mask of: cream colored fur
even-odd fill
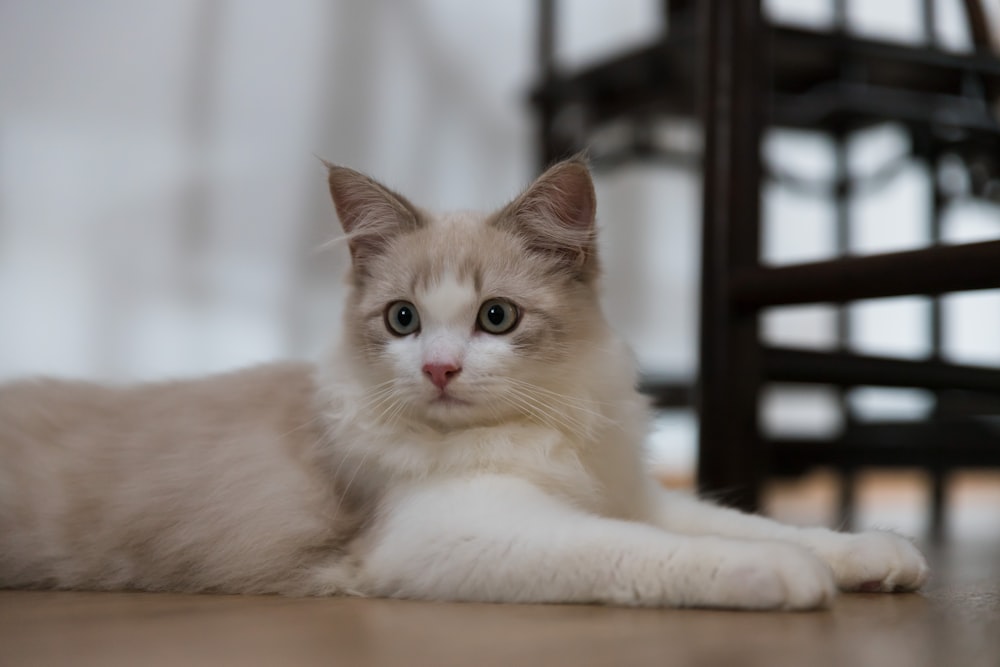
[[[330,165],[330,189],[352,250],[352,286],[338,340],[319,365],[276,364],[204,379],[122,388],[33,379],[0,388],[0,586],[389,596],[447,600],[589,602],[636,605],[806,609],[828,605],[836,589],[913,590],[925,582],[927,565],[910,543],[889,533],[841,534],[822,529],[797,529],[661,490],[644,471],[642,449],[647,427],[646,402],[635,392],[632,360],[599,311],[593,188],[585,164],[575,159],[552,168],[499,213],[432,215],[356,171]],[[514,306],[519,317],[509,332],[488,333],[479,312],[496,298]],[[399,301],[418,314],[420,327],[403,336],[390,331],[391,305]],[[402,316],[398,328],[418,321]]]

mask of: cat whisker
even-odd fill
[[[504,383],[519,385],[517,386],[529,388],[538,392],[582,403],[587,403],[599,406],[602,402],[587,398],[576,396],[554,391],[542,386],[517,377],[503,377]]]
[[[563,430],[551,422],[544,414],[540,414],[534,407],[529,404],[524,404],[513,396],[501,394],[498,398],[503,402],[511,407],[516,411],[537,421],[550,428],[557,430]]]
[[[394,426],[398,424],[399,418],[406,408],[406,403],[401,400],[396,400],[390,407],[389,411],[385,417],[386,421],[389,425]]]
[[[596,409],[608,403],[599,400],[557,392],[547,388],[516,377],[507,377],[505,381],[523,388],[529,389],[536,393],[542,394],[556,398],[564,402],[569,405],[578,406],[591,406]]]
[[[389,387],[376,392],[374,392],[364,397],[358,407],[362,410],[376,410],[387,400],[391,400],[395,395],[395,391],[393,387]]]
[[[555,392],[521,380],[510,378],[510,384],[519,389],[526,395],[543,404],[554,402],[570,410],[585,414],[599,422],[608,425],[620,426],[617,422],[593,408],[602,406],[601,402],[569,396]]]
[[[398,424],[399,418],[405,411],[408,405],[405,400],[400,400],[403,396],[395,385],[381,391],[380,398],[372,402],[368,409],[376,413],[376,419],[391,426]]]
[[[572,412],[564,412],[541,397],[527,393],[524,397],[532,400],[548,413],[560,421],[560,423],[567,424],[575,434],[585,437],[591,433],[595,425],[593,420],[585,419],[581,419],[579,415]]]
[[[389,394],[372,410],[377,411],[376,418],[377,421],[391,425],[395,423],[392,415],[398,410],[400,402],[394,392]]]
[[[526,412],[550,428],[571,434],[577,437],[586,437],[589,430],[582,422],[568,417],[553,410],[543,403],[528,396],[508,392],[500,395],[511,406]]]
[[[359,461],[346,485],[343,488],[338,495],[336,510],[334,516],[339,514],[341,507],[351,488],[354,482],[370,457],[374,449],[368,449]],[[339,474],[340,469],[348,457],[344,457],[334,474],[336,479]]]
[[[388,399],[391,399],[396,393],[395,380],[388,380],[373,387],[363,395],[359,408],[363,410],[375,410]]]
[[[296,426],[282,433],[279,433],[276,437],[277,440],[281,440],[294,433],[310,426],[321,420],[323,418],[323,414],[317,414],[317,415],[303,423]]]
[[[570,435],[575,438],[586,438],[587,429],[578,423],[568,419],[556,412],[547,409],[538,403],[525,405],[522,401],[522,405],[542,423],[550,428]]]
[[[540,388],[525,384],[517,387],[535,398],[544,401],[553,401],[564,407],[577,412],[583,413],[599,421],[609,425],[619,425],[613,419],[591,407],[587,407],[588,403],[597,406],[602,405],[597,401],[592,402],[581,399],[577,400],[569,396],[563,395]]]

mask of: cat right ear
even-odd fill
[[[546,171],[521,195],[496,215],[493,225],[522,237],[529,249],[552,260],[557,268],[585,279],[592,279],[598,271],[595,218],[596,212],[596,200],[593,183],[586,160],[581,154],[553,165]]]
[[[337,214],[348,240],[353,263],[356,271],[365,272],[366,263],[369,259],[382,253],[392,238],[401,233],[415,230],[421,226],[420,217],[416,208],[402,196],[385,187],[369,177],[354,170],[323,161],[328,170],[328,183]]]

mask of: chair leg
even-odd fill
[[[757,510],[766,458],[758,432],[757,417],[761,351],[756,313],[738,312],[731,298],[731,282],[734,269],[756,266],[759,261],[761,164],[759,145],[764,123],[761,101],[765,96],[767,55],[760,1],[706,0],[698,5],[703,39],[702,57],[704,152],[702,215],[702,250],[699,389],[698,406],[700,412],[698,478],[700,489],[744,510]]]
[[[937,544],[944,540],[947,534],[946,516],[947,476],[947,472],[941,466],[935,466],[931,471],[929,506],[930,523],[929,528],[929,538]]]
[[[839,490],[838,525],[839,528],[846,531],[853,531],[856,521],[856,469],[845,467],[840,472],[839,480],[840,484]]]

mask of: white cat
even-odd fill
[[[829,605],[837,589],[914,590],[926,581],[928,566],[911,543],[890,533],[841,534],[818,528],[800,530],[661,489],[643,468],[642,444],[647,430],[647,403],[635,392],[632,358],[610,329],[598,305],[594,189],[585,163],[572,159],[552,167],[514,201],[495,214],[430,214],[358,172],[330,165],[329,184],[352,254],[351,286],[339,341],[321,365],[276,364],[205,379],[121,388],[48,380],[25,381],[0,388],[0,586],[379,596],[507,602],[595,602],[621,605],[807,609]]]

